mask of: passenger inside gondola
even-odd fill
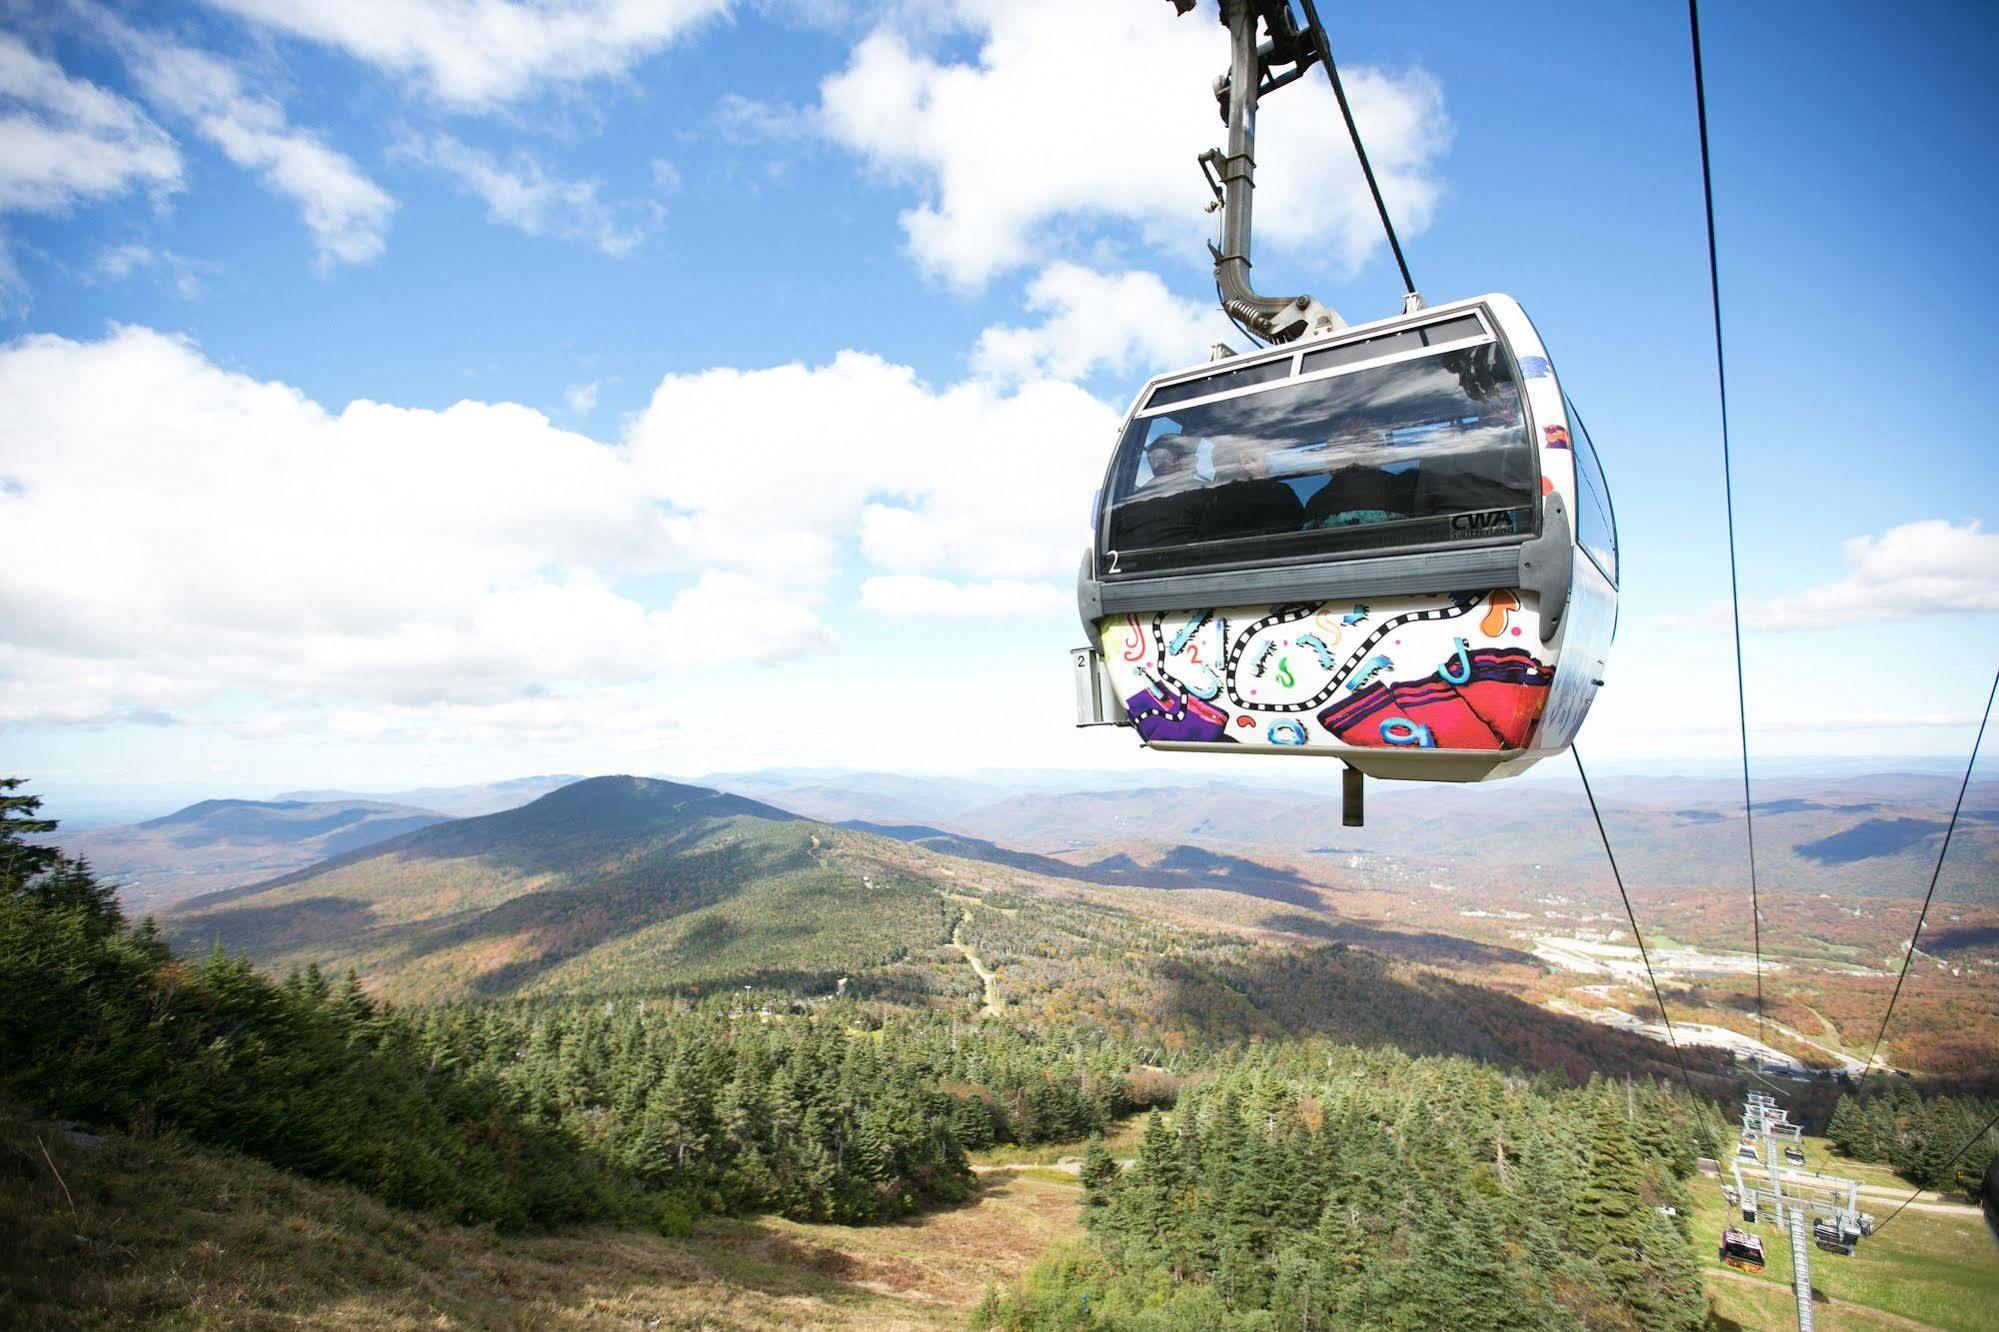
[[[1303,520],[1303,507],[1296,491],[1288,482],[1272,476],[1265,440],[1225,436],[1211,443],[1214,477],[1210,502],[1202,521],[1203,539],[1218,540],[1298,531]]]
[[[1145,470],[1131,499],[1117,508],[1112,533],[1113,548],[1181,545],[1202,539],[1203,518],[1209,497],[1195,468],[1196,441],[1181,433],[1165,433],[1148,442],[1144,451]]]

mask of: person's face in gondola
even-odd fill
[[[1155,485],[1176,479],[1191,471],[1194,452],[1190,442],[1182,435],[1164,435],[1147,445],[1146,459],[1152,474],[1151,484]]]

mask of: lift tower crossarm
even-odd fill
[[[1228,127],[1227,150],[1202,155],[1203,170],[1218,166],[1219,181],[1209,177],[1221,195],[1220,246],[1211,246],[1223,309],[1253,332],[1273,342],[1288,342],[1305,335],[1332,332],[1347,326],[1339,314],[1307,295],[1271,297],[1256,293],[1250,280],[1255,153],[1255,123],[1260,97],[1300,77],[1319,57],[1318,48],[1300,33],[1287,0],[1221,0],[1221,16],[1231,35],[1231,67],[1215,88]],[[1270,34],[1268,42],[1259,43],[1259,24]]]

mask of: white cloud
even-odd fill
[[[338,48],[377,68],[418,81],[440,101],[473,108],[509,102],[546,86],[581,82],[623,72],[705,20],[728,12],[729,0],[343,0],[335,5],[302,0],[208,0],[214,6],[277,29]]]
[[[90,82],[69,77],[56,64],[31,52],[18,37],[0,32],[0,211],[64,212],[79,202],[116,196],[138,186],[164,194],[180,187],[182,163],[170,137],[135,104]]]
[[[351,710],[397,716],[529,718],[507,702],[650,681],[705,663],[772,664],[837,648],[821,613],[843,576],[878,579],[863,601],[881,613],[946,619],[1053,615],[1066,601],[1045,580],[1067,577],[1087,536],[1084,509],[1101,460],[1094,449],[1115,423],[1110,410],[1071,385],[1036,380],[1011,393],[977,381],[933,390],[906,368],[850,352],[828,364],[667,377],[616,446],[561,429],[523,405],[463,402],[438,412],[360,400],[330,411],[290,387],[220,370],[184,341],[128,326],[92,343],[31,336],[0,351],[0,539],[0,723],[92,723]]]
[[[602,380],[594,380],[588,383],[571,386],[564,390],[565,401],[573,413],[580,416],[589,414],[595,409],[602,384]]]
[[[901,216],[912,251],[923,265],[956,285],[976,286],[1003,269],[1035,261],[1059,221],[1119,219],[1137,223],[1154,242],[1196,254],[1211,224],[1200,211],[1207,196],[1192,159],[1224,138],[1208,88],[1228,62],[1226,33],[1206,13],[1176,20],[1164,7],[1119,0],[1018,0],[1001,6],[956,0],[948,17],[983,43],[974,63],[942,63],[916,47],[905,31],[884,25],[855,47],[847,66],[822,84],[821,130],[894,179],[914,186],[923,200]],[[1259,250],[1309,257],[1308,271],[1322,272],[1328,248],[1334,264],[1351,272],[1381,243],[1381,232],[1330,88],[1317,71],[1271,97],[1258,124],[1256,221]],[[1432,76],[1353,67],[1342,74],[1387,200],[1404,236],[1427,227],[1441,191],[1435,165],[1451,139],[1440,86]],[[1260,284],[1274,294],[1287,287],[1281,264],[1259,265]]]
[[[733,92],[722,94],[713,117],[716,127],[723,138],[733,143],[746,144],[765,142],[787,143],[810,137],[814,132],[813,114],[795,107],[751,98]]]
[[[551,235],[592,245],[610,257],[627,255],[644,237],[644,229],[633,221],[620,219],[620,211],[599,197],[600,182],[589,180],[569,180],[553,176],[526,152],[518,152],[504,166],[491,154],[441,133],[426,141],[407,144],[403,152],[445,171],[486,205],[490,219],[533,236]]]
[[[756,371],[718,370],[664,379],[630,435],[633,458],[649,490],[680,510],[673,527],[682,550],[816,592],[844,564],[857,539],[862,557],[880,573],[1027,579],[1070,575],[1087,536],[1087,503],[1103,464],[1098,450],[1116,425],[1112,411],[1072,385],[1038,380],[1010,394],[978,381],[933,391],[905,367],[849,351],[822,368],[791,365]]]
[[[464,402],[439,412],[358,401],[332,414],[288,387],[218,370],[184,342],[129,327],[93,344],[34,337],[0,351],[0,398],[11,405],[0,435],[0,574],[0,720],[77,720],[188,709],[236,690],[282,699],[482,703],[514,697],[560,680],[630,680],[741,645],[703,627],[721,602],[760,619],[769,653],[797,653],[826,641],[810,612],[726,574],[704,574],[655,610],[616,590],[617,579],[675,567],[667,525],[638,489],[621,451],[561,430],[527,407]]]
[[[1075,614],[1072,592],[1047,583],[1005,579],[970,584],[917,575],[895,575],[869,578],[859,588],[859,605],[863,610],[893,619],[1000,620],[1055,618]]]
[[[192,299],[201,293],[200,264],[170,250],[139,243],[125,243],[106,247],[98,254],[89,268],[92,276],[113,281],[122,281],[142,272],[155,270],[184,298]]]
[[[1745,603],[1742,613],[1744,627],[1767,630],[1810,630],[1939,614],[1999,611],[1999,534],[1984,532],[1976,521],[1958,525],[1942,518],[1897,525],[1878,536],[1861,535],[1842,542],[1842,555],[1851,572],[1841,579],[1764,601]],[[1730,623],[1726,603],[1718,603],[1691,615],[1661,617],[1661,627],[1725,628]]]
[[[367,262],[385,249],[385,234],[396,205],[349,157],[324,145],[314,133],[291,127],[277,102],[245,91],[234,67],[216,57],[129,29],[114,19],[100,15],[97,25],[118,44],[148,98],[190,121],[201,136],[214,144],[236,165],[258,173],[270,189],[294,202],[313,237],[319,265]]]
[[[506,699],[498,702],[405,704],[275,711],[225,723],[222,730],[237,738],[256,741],[293,737],[359,741],[371,745],[400,742],[430,747],[503,742],[512,745],[591,745],[615,735],[628,747],[661,748],[679,739],[683,726],[669,711],[644,700],[628,688],[610,687]]]
[[[1026,306],[1047,316],[1035,327],[992,326],[983,331],[971,356],[975,373],[1004,381],[1046,376],[1078,380],[1100,370],[1124,372],[1137,367],[1151,373],[1160,368],[1198,361],[1213,343],[1232,335],[1224,318],[1210,305],[1201,305],[1173,296],[1158,275],[1148,272],[1103,273],[1069,263],[1057,263],[1040,273],[1027,289]]]

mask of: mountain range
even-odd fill
[[[190,897],[271,877],[392,837],[446,821],[443,814],[407,805],[348,798],[314,802],[300,801],[206,800],[159,818],[132,825],[64,834],[58,839],[68,854],[85,856],[106,881],[116,884],[126,910],[136,916]]]
[[[693,784],[751,797],[806,817],[1054,876],[1103,883],[1222,886],[1267,896],[1292,893],[1302,882],[1337,888],[1440,883],[1473,893],[1496,880],[1515,887],[1557,879],[1599,893],[1611,891],[1600,842],[1578,786],[1558,772],[1491,785],[1374,784],[1365,828],[1343,828],[1330,771],[1291,766],[1292,778],[1210,780],[1189,771],[982,773],[966,778],[810,769],[715,774]],[[272,802],[206,801],[148,823],[64,835],[60,840],[123,885],[127,906],[145,910],[198,893],[253,883],[414,828],[425,818],[478,816],[516,808],[578,779],[538,776],[459,787],[430,787],[373,796],[333,790],[293,790]],[[1771,890],[1843,896],[1920,896],[1935,865],[1956,784],[1942,773],[1893,772],[1761,779],[1756,810],[1760,878]],[[1606,823],[1629,883],[1641,891],[1746,882],[1739,785],[1731,778],[1611,775],[1598,779]],[[1938,888],[1942,900],[1999,905],[1999,782],[1973,783]]]
[[[514,810],[417,829],[281,878],[184,902],[161,918],[168,935],[189,951],[225,945],[280,973],[311,964],[328,973],[354,967],[369,990],[401,1003],[516,997],[582,998],[781,990],[803,999],[839,993],[909,1004],[980,1007],[1043,1021],[1087,1022],[1157,1040],[1312,1032],[1584,1075],[1595,1069],[1665,1072],[1663,1048],[1642,1038],[1542,1010],[1498,990],[1463,983],[1388,956],[1366,928],[1342,938],[1323,913],[1207,887],[1164,889],[1110,885],[936,849],[923,843],[817,822],[755,800],[697,786],[625,776],[584,779]]]

